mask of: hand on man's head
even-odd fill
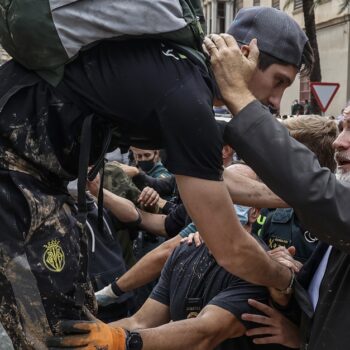
[[[257,41],[253,39],[248,46],[245,46],[242,51],[235,39],[229,34],[213,34],[203,40],[205,47],[211,57],[211,61],[216,80],[220,90],[222,97],[227,104],[233,114],[237,114],[247,103],[244,105],[239,101],[250,102],[254,99],[248,88],[248,84],[251,79],[253,74],[257,67],[258,62],[259,52],[257,45]]]

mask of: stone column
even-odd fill
[[[232,0],[228,0],[227,2],[226,0],[225,11],[225,28],[226,32],[232,22],[233,20],[233,12],[234,4]]]
[[[216,33],[217,31],[217,0],[212,0],[211,7],[211,20],[212,18],[210,32],[208,33]]]

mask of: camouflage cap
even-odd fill
[[[126,198],[133,202],[136,206],[138,204],[137,201],[141,192],[132,181],[128,175],[124,172],[120,166],[120,163],[116,161],[111,161],[113,162],[108,162],[105,166],[104,187],[113,193],[124,198]]]

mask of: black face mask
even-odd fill
[[[140,161],[139,160],[137,164],[140,169],[147,173],[148,172],[155,166],[154,162],[155,154],[153,158],[154,159],[148,160]]]

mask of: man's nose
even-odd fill
[[[268,100],[269,105],[275,110],[278,111],[280,110],[280,106],[281,98],[280,96],[271,96]]]
[[[333,143],[333,148],[338,151],[342,150],[346,150],[350,149],[350,132],[348,131],[345,131],[341,132]]]

